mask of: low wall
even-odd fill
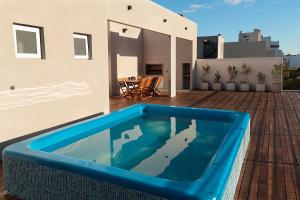
[[[202,81],[201,76],[202,78],[202,66],[206,64],[210,65],[210,72],[208,76],[209,82],[213,82],[215,77],[215,73],[216,73],[218,69],[222,77],[221,78],[221,82],[224,83],[228,82],[229,78],[228,74],[227,69],[229,65],[235,65],[239,72],[238,76],[236,80],[237,86],[238,91],[239,89],[240,81],[244,80],[241,72],[242,71],[241,66],[245,63],[252,66],[252,72],[248,76],[248,80],[251,86],[250,89],[251,91],[255,91],[255,86],[257,82],[257,76],[258,72],[263,72],[266,76],[266,88],[269,92],[271,87],[272,81],[272,76],[271,72],[273,69],[275,64],[283,64],[283,57],[254,57],[250,58],[236,58],[214,59],[198,59],[196,62],[196,75],[195,86],[199,89]]]

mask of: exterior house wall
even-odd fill
[[[257,76],[258,72],[263,72],[266,76],[266,83],[267,89],[269,92],[272,82],[272,76],[271,72],[274,68],[274,64],[282,64],[284,60],[280,57],[257,57],[255,58],[237,58],[215,59],[198,59],[196,62],[197,75],[196,82],[196,88],[200,88],[202,72],[202,66],[206,64],[211,66],[209,75],[208,76],[208,80],[213,83],[214,79],[214,75],[218,69],[222,77],[221,78],[221,82],[225,83],[229,80],[229,76],[226,68],[230,65],[235,65],[239,72],[239,74],[236,81],[239,87],[240,81],[244,79],[241,74],[241,66],[246,63],[252,66],[252,72],[248,75],[248,80],[251,85],[250,89],[255,92],[255,85],[257,82]]]
[[[0,142],[21,136],[101,112],[109,112],[108,57],[107,38],[107,25],[105,5],[105,1],[86,1],[34,0],[2,0],[0,4],[0,27],[1,31],[0,38],[0,119],[1,123],[0,134]],[[45,59],[16,59],[13,35],[13,23],[17,23],[41,27],[44,29],[45,47]],[[74,59],[73,32],[91,34],[93,56],[92,60],[80,60]],[[10,86],[15,86],[15,90],[11,91]]]
[[[113,61],[119,63],[117,67],[124,66],[117,77],[138,73],[133,66],[139,65],[141,55],[139,51],[141,38],[133,42],[127,36],[117,35],[111,37],[109,33],[110,22],[133,26],[132,32],[130,27],[129,33],[137,32],[141,29],[162,33],[159,37],[165,38],[170,36],[182,38],[193,41],[193,61],[196,61],[196,45],[197,25],[193,22],[170,11],[148,0],[105,0],[101,1],[95,0],[67,0],[63,1],[57,0],[48,1],[44,0],[1,0],[0,5],[0,58],[1,62],[0,69],[0,107],[1,133],[0,142],[52,127],[101,112],[109,112],[109,87],[109,75],[112,69],[110,67]],[[43,31],[45,48],[45,59],[16,59],[13,38],[13,23],[42,27]],[[91,34],[92,60],[74,60],[73,33]],[[164,56],[163,61],[167,64],[174,59],[165,59],[171,55],[168,39],[164,39],[162,44],[164,51],[160,51]],[[122,40],[123,45],[134,43],[134,48],[117,48],[110,52],[111,44],[108,42],[112,38],[113,42]],[[150,53],[145,61],[150,62],[155,55],[150,54],[158,49],[150,46],[145,51]],[[121,33],[117,26],[112,26],[116,33]],[[114,61],[111,57],[119,52],[120,53]],[[129,5],[133,6],[131,10],[127,9]],[[15,90],[10,90],[11,86],[15,86]],[[152,43],[147,38],[145,43]],[[173,72],[172,80],[176,79]],[[166,24],[162,21],[167,18]]]

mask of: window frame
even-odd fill
[[[23,59],[40,59],[42,58],[41,51],[41,29],[37,27],[33,27],[29,25],[21,25],[13,24],[13,28],[14,42],[15,52],[16,58]],[[29,32],[32,32],[36,34],[36,43],[37,53],[19,53],[18,51],[17,36],[16,32],[17,30]]]
[[[89,60],[90,58],[89,40],[89,35],[85,34],[73,33],[73,40],[74,54],[74,58],[77,59]],[[75,38],[82,39],[86,40],[85,41],[86,55],[76,55],[75,52],[75,45],[74,40]]]

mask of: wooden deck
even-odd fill
[[[117,97],[111,98],[111,110],[115,110],[121,108],[140,102],[147,103],[208,108],[226,109],[250,112],[252,121],[251,124],[251,140],[247,155],[243,167],[235,197],[237,199],[300,199],[300,172],[299,168],[300,158],[300,93],[296,92],[283,92],[282,94],[268,93],[253,93],[231,92],[215,92],[209,91],[207,92],[193,91],[191,92],[179,92],[177,98],[159,97],[148,98],[142,101]],[[12,198],[7,195],[1,198],[7,200]],[[3,192],[2,182],[0,188]]]

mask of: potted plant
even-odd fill
[[[216,72],[214,81],[213,86],[213,90],[216,91],[220,91],[221,89],[221,84],[220,79],[221,81],[221,75],[217,69],[217,72]]]
[[[265,83],[266,75],[264,74],[265,73],[259,72],[257,76],[256,92],[265,92]]]
[[[241,91],[245,91],[245,92],[250,90],[250,85],[248,81],[248,76],[252,71],[251,65],[243,64],[242,66],[242,70],[243,80],[241,82],[240,89]]]
[[[202,75],[201,90],[208,90],[209,86],[209,84],[207,78],[208,75],[210,70],[210,66],[207,64],[205,65],[203,65],[202,68],[203,70]]]
[[[237,78],[238,70],[237,71],[236,66],[229,66],[228,69],[229,78],[229,82],[226,85],[227,92],[228,91],[235,91],[236,84],[235,82],[236,76]]]
[[[275,63],[274,68],[272,71],[273,80],[272,87],[272,92],[281,92],[282,86],[281,84],[282,80],[282,65],[280,64],[276,64]]]

